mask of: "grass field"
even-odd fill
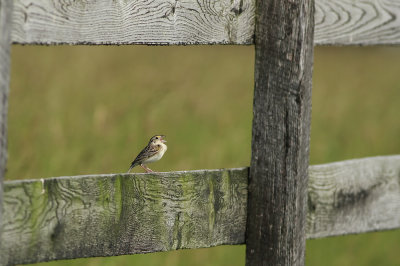
[[[13,46],[12,55],[11,89],[9,107],[9,158],[6,180],[71,175],[125,172],[133,158],[153,134],[166,134],[169,149],[162,160],[152,165],[152,170],[163,171],[249,166],[250,157],[253,81],[254,47],[215,46],[211,47],[155,47],[135,46],[113,47],[57,47]],[[400,153],[400,48],[338,48],[320,47],[315,50],[310,164],[316,164],[361,157]],[[307,241],[306,265],[400,265],[400,230]],[[224,246],[209,249],[187,250],[154,254],[72,260],[47,263],[45,265],[244,265],[245,246]]]

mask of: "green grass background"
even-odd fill
[[[133,158],[154,134],[166,134],[169,148],[163,159],[150,166],[157,171],[165,171],[249,166],[250,158],[254,57],[254,47],[212,46],[182,47],[157,47],[135,46],[112,47],[64,46],[56,47],[12,46],[11,89],[9,103],[9,159],[6,180],[71,175],[125,172]],[[400,49],[391,47],[362,48],[358,47],[342,48],[318,47],[315,51],[313,86],[311,144],[311,164],[316,164],[361,157],[400,153]],[[400,265],[400,230],[307,241],[306,265]],[[106,258],[81,259],[46,263],[42,265],[245,265],[245,246],[223,246],[214,248]]]

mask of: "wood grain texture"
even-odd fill
[[[307,194],[311,108],[311,95],[313,56],[314,6],[313,0],[299,0],[294,2],[290,0],[257,0],[256,5],[255,60],[255,82],[253,112],[252,151],[249,181],[248,207],[246,233],[246,265],[304,265]]]
[[[0,225],[2,220],[2,208],[3,186],[3,178],[5,173],[8,154],[7,151],[7,124],[8,102],[9,89],[10,67],[10,56],[12,20],[12,15],[13,1],[4,0],[0,0]],[[0,229],[0,240],[1,238],[1,227]]]
[[[12,39],[14,43],[31,44],[185,44],[254,44],[254,38],[255,0],[220,0],[216,1],[206,0],[197,1],[193,0],[180,1],[176,0],[167,1],[159,0],[152,1],[142,0],[119,1],[93,0],[84,1],[14,0],[15,8],[13,14],[13,26]],[[315,0],[315,32],[314,41],[315,45],[359,45],[400,44],[400,4],[398,0]]]
[[[322,165],[311,166],[309,170],[309,188],[307,226],[307,238],[317,238],[329,236],[349,234],[400,228],[400,156],[383,156],[362,159],[352,160]]]
[[[157,174],[81,176],[77,177],[64,177],[44,179],[43,188],[40,180],[5,181],[3,235],[0,242],[0,265],[43,261],[76,257],[107,256],[213,246],[224,244],[245,244],[248,168],[234,169],[163,173]],[[400,228],[400,155],[394,156],[375,157],[311,166],[309,168],[308,205],[306,236],[310,238],[360,233]]]
[[[208,247],[225,244],[238,244],[244,242],[248,168],[241,169],[213,170],[168,173],[107,175],[95,176],[65,177],[45,179],[43,185],[40,180],[6,182],[4,197],[4,215],[6,219],[2,225],[3,233],[0,250],[0,264],[7,265],[84,257],[106,256],[154,252],[188,248]]]
[[[99,0],[71,1],[33,0],[16,0],[13,21],[14,26],[12,35],[14,43],[66,44],[252,44],[254,24],[254,0],[135,0],[121,1]]]
[[[377,45],[400,44],[400,1],[396,0],[315,0],[316,7],[315,26],[315,44],[320,45]]]

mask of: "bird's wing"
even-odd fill
[[[134,166],[141,163],[145,160],[153,156],[158,153],[161,148],[159,145],[148,145],[141,151],[132,163],[131,166]]]

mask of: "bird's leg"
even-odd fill
[[[147,173],[152,172],[154,171],[152,170],[145,165],[144,164],[140,164],[140,165]]]

